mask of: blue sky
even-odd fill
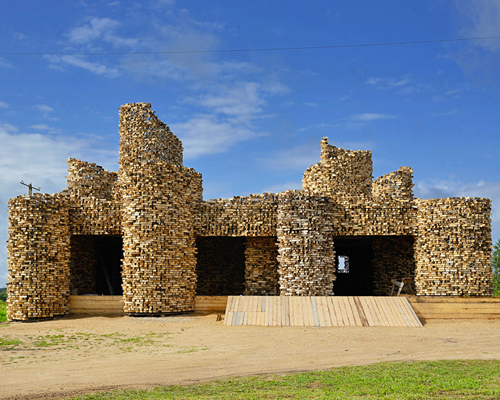
[[[49,194],[65,189],[66,159],[72,157],[94,162],[110,170],[118,169],[118,107],[128,102],[150,102],[157,114],[185,144],[185,165],[203,173],[205,199],[300,188],[303,170],[319,161],[319,141],[327,135],[331,144],[349,149],[373,150],[374,178],[407,165],[414,169],[415,196],[425,198],[460,196],[490,197],[493,202],[493,240],[500,238],[500,39],[469,41],[301,50],[130,55],[68,54],[79,53],[203,51],[343,45],[449,39],[500,35],[500,4],[499,0],[435,1],[251,1],[59,1],[27,1],[3,3],[0,15],[0,168],[0,243],[7,242],[7,200],[28,191],[19,181],[31,182]],[[0,288],[7,282],[6,245],[0,245]],[[4,53],[60,53],[33,55]]]

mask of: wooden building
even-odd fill
[[[17,197],[9,201],[8,282],[8,320],[35,320],[69,313],[69,295],[123,295],[124,311],[130,315],[157,315],[193,311],[196,295],[368,296],[389,295],[393,279],[406,279],[416,296],[490,296],[492,291],[491,250],[491,201],[483,198],[453,198],[424,200],[413,198],[412,168],[405,167],[373,180],[371,151],[347,151],[330,145],[325,137],[321,142],[321,161],[304,171],[302,190],[203,201],[201,174],[183,165],[183,144],[156,115],[149,103],[132,103],[120,107],[120,135],[119,172],[110,172],[95,164],[73,159],[68,160],[68,186],[60,193]]]

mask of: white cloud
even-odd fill
[[[3,59],[4,58],[0,57],[0,67],[4,67],[7,68],[12,67],[12,64],[11,64]]]
[[[33,129],[40,131],[45,131],[52,134],[61,133],[62,131],[61,129],[49,126],[45,124],[38,124],[30,126]]]
[[[9,108],[9,104],[2,101],[0,101],[0,108]]]
[[[51,63],[50,65],[59,69],[63,66],[67,65],[81,68],[86,70],[97,75],[105,76],[110,78],[114,78],[120,75],[119,69],[114,67],[109,67],[103,64],[96,62],[90,62],[86,60],[83,56],[79,55],[63,55],[61,56],[49,55],[44,57]]]
[[[244,126],[233,124],[223,120],[219,120],[217,116],[213,115],[199,115],[185,122],[172,124],[171,126],[172,130],[183,142],[185,159],[196,158],[209,154],[216,154],[225,152],[240,142],[249,140],[265,134],[256,132]]]
[[[298,132],[302,132],[312,130],[319,130],[337,128],[341,126],[341,124],[335,124],[323,123],[319,123],[321,124],[317,124],[310,126],[304,127],[299,129]]]
[[[500,2],[497,0],[477,0],[473,1],[467,0],[460,0],[456,3],[459,10],[465,17],[468,21],[464,31],[465,36],[480,37],[498,36],[500,33]],[[496,39],[489,39],[487,40],[479,40],[472,42],[475,46],[479,46],[490,51],[500,51],[500,40]]]
[[[365,122],[373,121],[383,119],[390,119],[395,118],[397,117],[388,114],[372,113],[364,113],[360,114],[356,114],[351,116],[352,119]]]
[[[44,112],[45,113],[49,113],[53,111],[53,108],[47,105],[35,105],[34,107],[40,111]]]
[[[18,131],[18,128],[10,124],[6,123],[1,123],[0,121],[0,134],[5,133],[3,134],[14,133]]]
[[[260,84],[253,82],[236,83],[233,87],[221,90],[222,93],[217,95],[205,95],[200,97],[196,102],[200,105],[211,109],[218,114],[224,114],[230,116],[235,116],[244,119],[250,118],[262,112],[262,107],[265,103],[259,92],[261,88]]]
[[[456,109],[450,111],[442,113],[435,113],[429,114],[432,116],[450,116],[455,114],[459,111]]]
[[[365,82],[366,84],[377,85],[379,83],[384,81],[384,79],[383,78],[379,78],[371,77],[366,81]]]
[[[58,118],[52,117],[49,114],[53,112],[53,108],[47,105],[41,104],[37,105],[36,104],[33,108],[42,112],[43,114],[43,118],[51,120],[58,120]]]
[[[269,158],[263,159],[265,158],[258,159],[259,163],[267,169],[271,169],[275,171],[294,171],[301,173],[310,166],[320,161],[320,149],[319,142],[310,142],[298,146],[282,149],[276,152]]]
[[[137,40],[132,39],[132,42],[128,41],[131,39],[125,39],[117,37],[112,33],[121,25],[118,21],[107,18],[91,18],[88,24],[74,28],[69,32],[68,36],[71,43],[79,45],[88,44],[100,39],[112,44],[136,44]]]
[[[406,85],[410,82],[410,79],[406,77],[398,79],[390,78],[382,78],[370,77],[369,79],[365,81],[366,84],[375,85],[379,85],[387,87],[400,87]]]

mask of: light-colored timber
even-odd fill
[[[80,295],[72,295],[70,298],[70,314],[86,314],[99,315],[124,314],[124,301],[122,296],[102,296]],[[195,301],[195,312],[225,313],[228,296],[196,296]]]
[[[396,297],[355,297],[339,296],[335,297],[319,296],[228,296],[227,303],[225,325],[285,326],[313,326],[317,327],[326,326],[385,326],[408,327],[422,327],[421,323],[404,296]],[[261,306],[256,312],[254,305],[256,300]]]
[[[496,319],[500,320],[500,298],[489,297],[471,298],[440,296],[405,296],[408,300],[418,317],[424,320],[437,319]]]

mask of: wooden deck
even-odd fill
[[[334,296],[330,297],[318,296],[229,296],[227,302],[225,321],[226,325],[288,326],[321,327],[366,326],[421,327],[422,325],[405,297],[374,297],[370,296],[354,297]]]
[[[70,298],[70,314],[77,314],[102,315],[124,315],[124,305],[123,296],[103,296],[81,295],[72,295]],[[195,312],[215,312],[223,314],[225,310],[227,301],[227,296],[196,296],[195,301]]]
[[[406,296],[408,300],[418,317],[424,320],[441,319],[493,319],[500,320],[500,298],[496,297],[479,297],[475,298],[443,296]]]

